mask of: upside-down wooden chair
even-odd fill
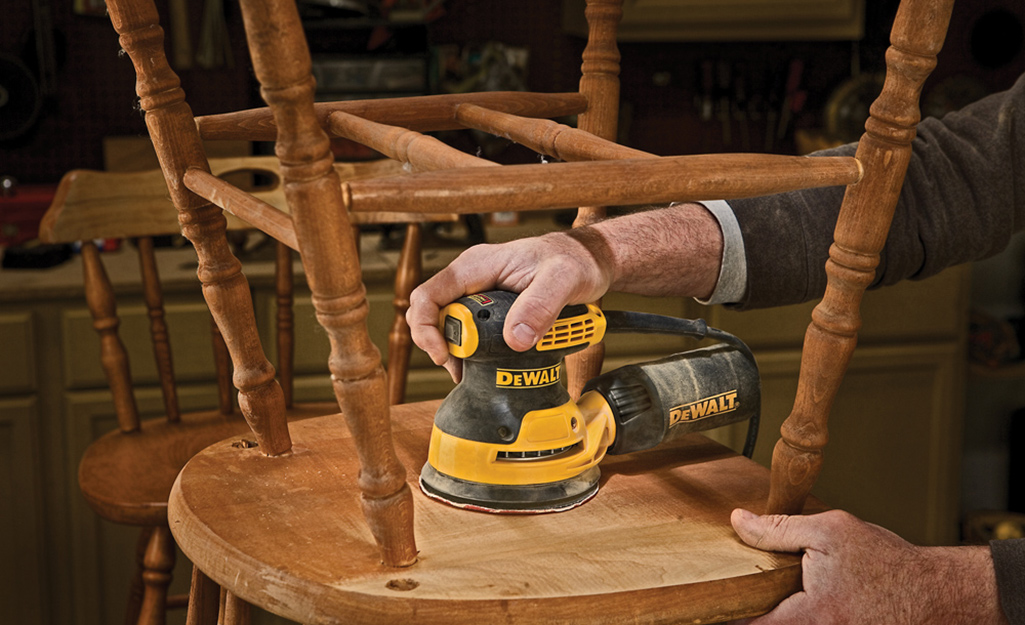
[[[79,483],[86,500],[101,517],[116,523],[142,526],[139,568],[130,591],[126,622],[162,623],[165,607],[183,607],[186,597],[166,597],[175,558],[175,545],[167,527],[166,503],[173,481],[185,462],[196,452],[225,437],[249,434],[248,425],[236,414],[231,389],[231,364],[224,341],[213,325],[214,356],[218,378],[218,410],[185,413],[180,409],[153,237],[180,233],[161,171],[127,173],[75,170],[62,177],[53,203],[41,222],[41,239],[53,243],[81,241],[85,294],[100,340],[102,362],[112,394],[119,427],[89,446],[79,466]],[[114,291],[94,239],[135,239],[154,353],[164,402],[164,418],[142,421],[135,399],[128,355],[120,335]],[[293,403],[294,325],[292,307],[294,239],[276,245],[275,266],[277,369],[288,417],[294,419],[337,412],[336,402]],[[393,403],[401,403],[411,342],[404,318],[410,292],[420,280],[419,229],[413,229],[400,256],[396,280],[396,320],[389,337],[389,393]],[[277,157],[242,157],[210,161],[214,175],[249,174],[267,179],[253,195],[274,206],[285,207]],[[336,164],[336,174],[344,180],[400,173],[401,167],[392,160]],[[382,220],[422,225],[423,215],[366,215],[361,221]],[[228,229],[251,230],[252,226],[229,216]]]
[[[314,105],[310,61],[295,6],[290,0],[241,0],[255,71],[270,108],[194,120],[164,56],[156,12],[149,0],[107,0],[112,20],[136,66],[142,107],[185,232],[196,244],[205,293],[231,348],[241,403],[260,446],[242,450],[222,441],[194,457],[178,477],[168,506],[172,532],[196,567],[190,611],[195,623],[218,614],[219,584],[232,605],[241,599],[297,621],[314,623],[647,622],[712,622],[763,613],[800,587],[800,556],[764,552],[742,545],[730,528],[728,515],[735,506],[786,514],[822,508],[807,496],[821,464],[828,412],[856,341],[861,294],[871,280],[889,225],[919,117],[917,99],[946,31],[953,0],[904,0],[894,25],[886,82],[855,158],[819,158],[737,155],[658,157],[612,144],[618,97],[618,56],[614,43],[620,0],[589,0],[586,12],[590,27],[579,94],[489,94]],[[805,187],[848,184],[827,269],[828,286],[807,333],[795,408],[782,429],[771,472],[697,435],[649,451],[605,460],[600,493],[587,504],[565,513],[539,516],[483,515],[429,502],[408,484],[425,459],[435,402],[388,407],[383,368],[365,330],[366,305],[347,215],[385,210],[478,212],[746,197]],[[218,207],[233,191],[208,172],[199,138],[276,138],[291,211],[290,219],[246,199],[228,208],[260,228],[297,239],[318,315],[332,346],[330,366],[342,414],[287,424],[273,371],[253,338],[251,304],[223,237],[224,222]],[[564,162],[501,168],[447,149],[419,132],[468,126],[503,134]],[[356,139],[423,172],[338,185],[331,166],[328,134]],[[578,130],[527,118],[580,114]],[[599,218],[600,209],[582,209],[579,223]]]

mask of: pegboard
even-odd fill
[[[0,143],[0,175],[12,175],[23,183],[54,183],[69,170],[79,168],[101,169],[103,165],[103,137],[147,134],[135,92],[135,74],[130,60],[121,52],[116,33],[107,17],[75,14],[72,0],[16,0],[5,3],[4,19],[0,21],[0,51],[19,56],[33,69],[37,65],[32,49],[33,2],[46,2],[50,8],[56,53],[56,93],[45,100],[38,122],[26,135]],[[253,84],[239,11],[234,1],[225,6],[225,16],[234,65],[230,67],[178,70],[187,99],[197,115],[251,107],[260,103]],[[200,32],[205,0],[183,0],[195,43]],[[157,5],[166,34],[168,21],[166,0],[158,0]],[[173,43],[168,35],[165,48]]]

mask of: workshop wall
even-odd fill
[[[75,4],[82,5],[84,0],[15,0],[4,4],[3,17],[0,21],[0,54],[19,59],[38,79],[40,70],[36,52],[34,17],[36,10],[44,10],[51,15],[54,92],[40,98],[36,122],[23,134],[0,142],[0,175],[12,175],[21,183],[55,183],[66,171],[76,168],[103,169],[102,141],[105,136],[132,135],[144,136],[146,131],[135,93],[134,69],[127,55],[121,54],[117,36],[106,14],[77,13]],[[227,2],[224,11],[232,62],[223,61],[204,69],[194,60],[203,43],[204,0],[180,0],[189,24],[192,69],[176,67],[193,110],[197,114],[210,113],[250,106],[256,100],[237,5]],[[169,30],[168,0],[156,0],[168,46],[176,44],[175,34]]]
[[[794,130],[824,127],[823,112],[830,95],[852,78],[852,64],[864,73],[878,72],[897,0],[867,0],[866,38],[861,42],[622,43],[622,142],[663,155],[716,151],[795,152]],[[43,8],[52,16],[54,93],[43,98],[35,125],[19,137],[0,141],[0,175],[13,175],[23,183],[53,183],[70,168],[102,168],[102,138],[111,135],[142,135],[146,132],[136,104],[132,66],[120,50],[108,17],[80,12],[93,0],[18,0],[5,4],[4,19],[0,21],[0,54],[19,59],[33,72],[38,72],[33,15]],[[528,51],[527,87],[537,90],[576,90],[583,40],[562,32],[562,2],[554,0],[446,0],[442,17],[426,25],[430,46],[492,42],[523,48]],[[956,3],[952,28],[938,68],[925,93],[950,78],[936,98],[941,104],[1005,88],[1025,69],[1025,55],[1021,50],[1021,25],[1025,20],[1025,8],[1016,0],[967,0]],[[260,104],[245,51],[238,5],[226,2],[223,10],[231,59],[204,70],[193,56],[201,49],[206,0],[156,0],[171,48],[184,42],[169,24],[169,4],[180,8],[187,17],[194,67],[178,70],[194,113],[205,114]],[[780,134],[780,83],[796,61],[802,69],[799,87],[805,101]],[[701,110],[708,88],[703,73],[710,67],[730,70],[729,97],[722,99],[729,112]],[[738,78],[746,82],[746,104],[740,107],[733,97]],[[342,47],[351,33],[342,30],[330,36]],[[505,159],[537,158],[512,152]]]

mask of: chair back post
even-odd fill
[[[178,78],[171,69],[165,56],[163,31],[158,24],[158,13],[152,1],[110,0],[108,10],[122,47],[133,61],[137,76],[136,86],[146,123],[174,204],[177,209],[182,232],[195,246],[198,259],[198,274],[209,309],[223,332],[234,364],[234,379],[243,413],[253,430],[262,452],[271,455],[285,454],[291,447],[284,412],[282,392],[275,378],[275,371],[264,355],[259,340],[248,283],[241,272],[241,263],[232,255],[225,236],[226,220],[219,208],[189,191],[182,182],[186,170],[193,168],[210,171],[191,110],[187,103]]]
[[[81,253],[87,306],[93,319],[93,325],[100,337],[101,361],[112,395],[119,429],[126,434],[140,430],[140,420],[133,391],[128,355],[118,333],[120,322],[116,312],[116,304],[112,285],[103,266],[97,246],[90,240],[82,240]]]
[[[313,104],[314,82],[310,55],[294,0],[243,0],[241,6],[254,70],[278,128],[276,151],[280,160],[285,189],[317,318],[329,337],[331,349],[329,364],[336,396],[356,445],[361,467],[359,481],[364,515],[381,551],[383,562],[389,566],[407,566],[416,562],[417,553],[413,533],[413,501],[404,466],[399,462],[392,440],[386,381],[380,353],[370,340],[366,323],[368,309],[356,245],[326,132],[320,126]]]
[[[180,422],[180,412],[173,370],[173,364],[168,331],[166,323],[163,296],[154,251],[153,237],[139,237],[136,242],[140,265],[140,270],[144,291],[144,296],[150,320],[150,330],[157,370],[162,390],[166,417],[169,422]]]
[[[578,128],[602,139],[613,141],[617,138],[620,90],[619,76],[620,70],[620,55],[617,44],[618,25],[622,17],[622,0],[586,0],[585,15],[588,25],[588,41],[582,55],[581,76],[579,92],[587,97],[587,110],[579,115]],[[586,382],[600,373],[604,357],[604,343],[599,343],[567,358],[567,383],[570,394],[578,398]],[[606,213],[605,206],[579,207],[573,226],[578,227],[593,224],[604,218]]]
[[[822,465],[822,449],[828,440],[827,419],[834,399],[857,342],[857,332],[861,324],[859,308],[866,287],[873,281],[911,154],[911,145],[920,117],[918,102],[924,82],[934,67],[949,23],[953,0],[904,0],[900,5],[891,35],[891,47],[886,51],[887,69],[883,91],[873,105],[856,156],[864,171],[863,179],[847,188],[826,267],[827,287],[823,298],[813,312],[804,343],[798,388],[793,411],[784,423],[773,455],[770,493],[767,508],[770,513],[799,514]]]

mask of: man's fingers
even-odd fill
[[[467,265],[472,268],[487,268],[480,261],[480,252],[475,248],[471,248],[461,254],[462,265],[453,264],[443,269],[414,290],[410,297],[410,306],[405,315],[414,343],[426,352],[435,364],[442,365],[449,361],[448,347],[438,327],[440,309],[467,294],[475,291],[473,284],[467,284],[467,277],[457,268],[463,265]],[[478,269],[486,281],[489,272]]]
[[[438,328],[440,309],[439,305],[432,300],[427,291],[420,288],[413,291],[410,298],[410,306],[406,313],[406,320],[409,327],[413,342],[428,354],[436,365],[443,365],[449,358],[447,344]]]
[[[563,308],[571,302],[571,294],[565,281],[555,277],[542,275],[539,271],[538,276],[519,295],[507,314],[503,334],[506,343],[515,351],[524,351],[531,348],[552,326]]]
[[[819,544],[822,533],[820,515],[812,516],[765,515],[760,516],[743,509],[735,509],[730,518],[735,530],[744,542],[754,547],[769,551],[798,552],[807,548],[814,548]]]

